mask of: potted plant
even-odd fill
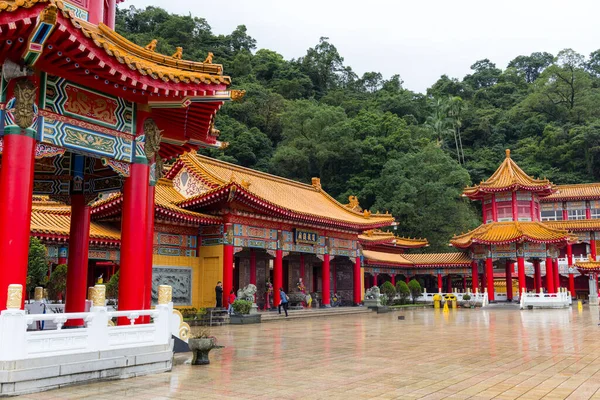
[[[396,295],[396,290],[395,286],[390,283],[392,282],[386,281],[380,288],[381,293],[380,300],[380,306],[377,307],[377,313],[386,313],[390,311],[388,305],[392,303],[394,298]]]
[[[464,306],[468,308],[472,308],[473,307],[470,301],[471,300],[471,296],[467,293],[462,296],[463,303],[463,307]]]
[[[236,300],[232,303],[233,311],[234,312],[230,317],[230,324],[242,324],[261,323],[261,314],[249,314],[252,306],[252,301],[242,300]]]
[[[188,340],[188,346],[193,353],[193,357],[191,363],[193,365],[205,365],[210,363],[209,356],[210,350],[222,347],[217,345],[217,339],[213,336],[210,335],[210,329],[203,327],[191,334]]]

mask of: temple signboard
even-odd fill
[[[294,231],[294,239],[295,243],[317,245],[319,241],[319,236],[317,232],[306,230],[295,228]]]

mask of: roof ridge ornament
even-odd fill
[[[348,197],[349,203],[344,205],[346,207],[352,210],[352,211],[361,212],[363,211],[359,204],[359,200],[358,200],[357,196],[352,196],[352,195]]]
[[[312,177],[311,182],[313,187],[319,191],[323,190],[322,189],[321,182],[320,178],[316,177]]]
[[[156,47],[158,43],[158,40],[156,39],[154,39],[144,47],[147,50],[153,52],[155,52]]]
[[[507,160],[508,159],[512,158],[511,157],[511,151],[510,149],[506,149],[505,152]]]

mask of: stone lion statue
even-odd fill
[[[237,293],[237,299],[241,300],[245,300],[249,301],[254,302],[254,296],[257,291],[257,289],[255,285],[254,284],[250,284],[243,288],[244,289],[239,289]]]
[[[371,288],[366,290],[365,295],[365,299],[378,299],[381,295],[380,290],[378,286],[374,286]]]

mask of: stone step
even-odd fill
[[[363,314],[372,313],[371,309],[360,307],[350,307],[346,308],[319,309],[315,310],[289,310],[288,312],[289,316],[286,318],[284,314],[279,315],[278,312],[261,312],[261,321],[266,322],[284,319],[315,318],[320,317],[331,317],[343,315]]]

